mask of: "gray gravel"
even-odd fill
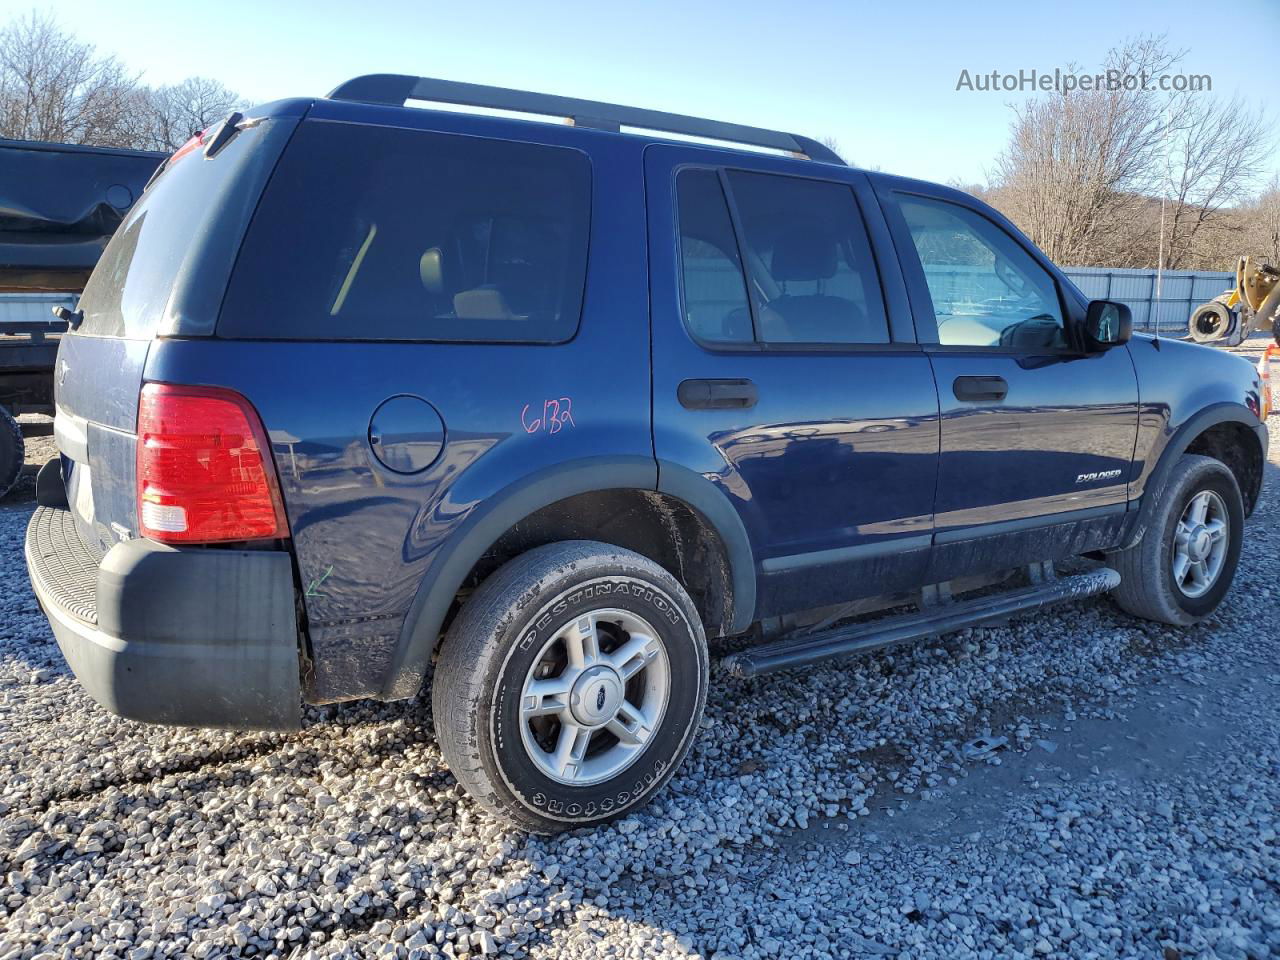
[[[95,705],[69,676],[29,590],[20,552],[31,492],[0,503],[0,957],[362,957],[769,957],[1260,957],[1280,955],[1280,447],[1275,443],[1263,501],[1252,519],[1236,588],[1211,622],[1182,632],[1128,619],[1103,599],[1060,607],[1034,618],[804,673],[742,683],[715,671],[706,719],[690,758],[668,788],[645,811],[607,827],[545,839],[505,831],[462,797],[431,738],[428,700],[391,705],[346,705],[308,712],[308,728],[292,736],[149,728],[114,718]],[[966,760],[962,745],[980,735],[1009,741],[983,758]]]

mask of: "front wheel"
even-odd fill
[[[454,775],[480,805],[524,829],[546,833],[612,819],[641,806],[670,778],[688,750],[705,703],[708,681],[708,658],[704,633],[691,599],[672,575],[639,554],[601,543],[575,540],[537,548],[512,560],[485,581],[463,607],[445,637],[433,681],[433,718],[443,755]]]
[[[1215,610],[1231,586],[1241,550],[1244,521],[1243,501],[1233,473],[1219,460],[1197,455],[1183,455],[1175,465],[1140,543],[1111,555],[1111,564],[1121,573],[1121,583],[1113,595],[1121,609],[1147,619],[1177,625],[1190,625],[1204,619]]]

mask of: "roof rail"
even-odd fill
[[[391,74],[373,74],[352,78],[329,93],[328,99],[401,106],[411,100],[471,106],[571,119],[574,125],[617,132],[624,126],[788,151],[818,161],[844,165],[844,161],[830,148],[807,137],[745,125],[715,121],[665,112],[546,94],[447,80]]]

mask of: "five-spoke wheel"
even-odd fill
[[[665,714],[670,685],[670,666],[663,644],[654,628],[645,619],[623,610],[610,608],[587,612],[546,641],[527,673],[521,699],[522,739],[528,754],[550,778],[566,784],[588,785],[609,778],[626,769],[642,751]]]
[[[1125,611],[1159,622],[1180,625],[1194,624],[1211,614],[1228,591],[1239,559],[1245,514],[1243,498],[1235,476],[1223,462],[1203,455],[1184,454],[1172,467],[1162,487],[1148,483],[1146,496],[1159,496],[1158,500],[1143,508],[1140,541],[1109,556],[1110,562],[1121,574],[1121,583],[1113,595]]]
[[[1218,494],[1210,490],[1203,490],[1193,496],[1184,509],[1175,532],[1172,555],[1172,571],[1175,583],[1186,596],[1193,598],[1203,596],[1216,582],[1222,571],[1229,543],[1230,521],[1226,505]]]
[[[440,744],[449,768],[479,804],[524,828],[544,832],[612,819],[641,805],[671,777],[690,745],[703,709],[708,681],[708,658],[704,633],[692,600],[669,572],[633,551],[595,542],[569,541],[536,548],[509,561],[470,596],[445,636],[433,683],[433,715]]]

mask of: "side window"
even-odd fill
[[[754,298],[758,339],[767,343],[888,343],[889,333],[883,299],[867,233],[851,187],[836,183],[730,170],[728,178],[741,222],[743,248]]]
[[[377,126],[312,120],[300,124],[261,200],[243,244],[218,323],[221,336],[269,339],[363,339],[521,342],[560,342],[572,337],[578,326],[586,273],[591,165],[580,152],[551,146]]]
[[[1068,345],[1055,280],[1014,239],[994,223],[965,207],[944,201],[899,194],[897,200],[916,249],[933,304],[941,345],[1043,349],[1061,349]]]
[[[689,330],[700,340],[731,343],[750,343],[754,339],[751,317],[741,263],[728,209],[717,173],[704,169],[687,169],[679,172],[676,183],[685,320]]]

